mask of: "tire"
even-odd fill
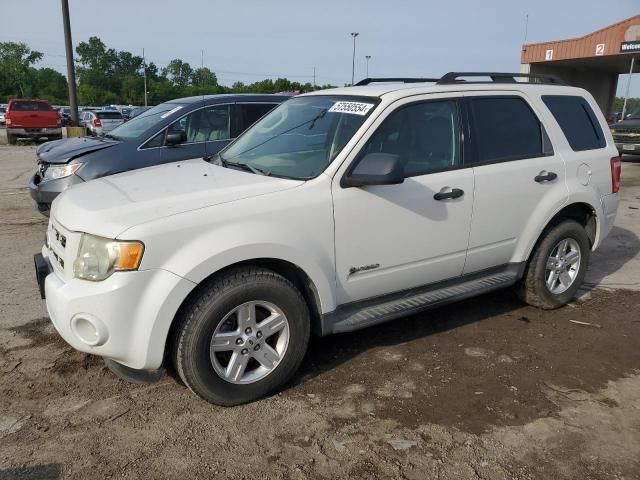
[[[524,276],[516,287],[516,292],[522,301],[530,305],[544,309],[553,309],[558,308],[570,302],[583,282],[588,266],[591,249],[590,241],[585,228],[574,220],[564,219],[547,227],[540,238],[527,265]],[[554,269],[549,269],[548,261],[554,262],[561,273],[553,283],[551,275]],[[564,248],[563,260],[558,264],[555,258],[560,252],[560,248]],[[575,257],[574,251],[579,251],[578,264],[570,263]],[[551,282],[558,286],[552,290],[547,282]],[[565,239],[567,243],[561,244]],[[554,259],[550,258],[553,253]]]
[[[291,282],[273,271],[257,267],[237,267],[204,283],[187,302],[178,315],[176,327],[173,331],[172,354],[176,371],[187,387],[207,401],[222,406],[231,406],[246,403],[273,393],[283,386],[296,372],[306,352],[310,334],[310,320],[308,308],[301,294]],[[274,319],[283,318],[287,325],[274,334],[267,333],[266,318],[271,319],[275,331]],[[229,368],[235,355],[235,366],[244,361],[247,368],[240,374],[228,374],[236,369]],[[279,359],[270,371],[265,365],[273,352],[281,352]],[[222,350],[212,354],[214,334],[225,339],[218,348]],[[254,310],[255,323],[248,320],[240,326],[239,317],[250,318],[246,313]],[[246,325],[253,325],[251,333],[247,334]],[[244,350],[251,352],[243,355]]]
[[[17,143],[17,139],[15,136],[8,133],[7,134],[7,141],[9,145],[14,145]]]

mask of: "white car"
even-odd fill
[[[311,332],[322,335],[355,330],[496,289],[515,286],[523,301],[547,310],[569,303],[583,280],[591,254],[612,229],[619,201],[620,159],[603,115],[589,93],[537,76],[491,74],[488,82],[462,81],[462,74],[449,74],[436,81],[372,84],[320,91],[295,97],[271,111],[219,154],[105,177],[69,189],[54,201],[45,245],[34,261],[51,320],[62,337],[77,350],[105,357],[111,368],[123,377],[139,381],[155,378],[165,360],[172,362],[184,383],[203,399],[225,406],[254,400],[280,388],[291,378],[304,357]]]
[[[96,136],[101,136],[108,133],[125,122],[123,116],[119,111],[111,110],[101,110],[99,111],[85,111],[81,113],[80,120],[80,124],[86,128],[89,135]]]

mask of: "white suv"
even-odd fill
[[[514,74],[488,74],[489,81],[462,81],[462,74],[448,74],[440,79],[391,83],[367,80],[356,86],[315,92],[290,99],[258,121],[219,155],[152,167],[95,180],[68,190],[54,201],[45,246],[35,258],[39,281],[52,321],[63,338],[76,349],[105,357],[111,368],[125,378],[140,381],[152,379],[163,365],[172,363],[186,386],[205,399],[224,406],[252,401],[279,388],[292,377],[304,357],[311,332],[322,335],[355,330],[513,284],[525,302],[548,310],[570,302],[584,278],[590,255],[612,228],[618,205],[621,163],[606,122],[593,99],[585,90],[559,85],[547,78]]]

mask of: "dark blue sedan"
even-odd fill
[[[153,107],[101,137],[71,138],[44,143],[37,150],[38,169],[30,181],[30,193],[41,212],[47,214],[54,198],[64,190],[76,184],[101,177],[144,167],[215,154],[270,110],[290,97],[279,95],[215,95],[191,97],[173,100]]]

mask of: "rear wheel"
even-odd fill
[[[7,141],[9,145],[14,145],[17,143],[17,139],[15,136],[8,133],[7,134]]]
[[[243,267],[232,270],[204,284],[181,312],[173,340],[173,354],[176,370],[182,380],[193,392],[212,403],[228,406],[249,402],[274,392],[291,378],[299,366],[306,351],[310,333],[309,311],[302,296],[290,281],[270,270],[253,267]]]
[[[573,220],[564,220],[547,228],[529,260],[524,277],[518,285],[516,290],[520,298],[528,304],[545,309],[554,309],[566,304],[573,298],[583,282],[587,270],[591,247],[588,236],[583,226]]]

